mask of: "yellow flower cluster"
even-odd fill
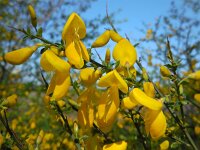
[[[85,38],[86,34],[86,27],[84,22],[78,14],[72,13],[64,26],[62,33],[62,39],[63,43],[62,48],[46,43],[39,43],[33,46],[19,49],[5,54],[4,56],[4,60],[11,64],[18,65],[24,63],[35,51],[41,47],[45,47],[45,49],[41,55],[40,65],[44,71],[53,73],[52,77],[45,96],[45,103],[47,104],[51,101],[56,101],[60,108],[67,104],[62,99],[67,96],[71,83],[70,71],[72,68],[79,70],[81,82],[86,88],[78,97],[76,102],[79,104],[77,116],[78,122],[82,129],[89,130],[95,123],[100,130],[106,133],[112,130],[112,127],[116,119],[120,108],[132,110],[138,106],[142,106],[144,114],[142,116],[145,123],[145,127],[146,133],[151,135],[152,139],[158,139],[164,135],[167,125],[165,116],[162,110],[163,104],[156,100],[154,86],[151,82],[144,82],[143,85],[144,93],[140,88],[134,87],[130,87],[126,78],[133,78],[135,81],[136,75],[136,71],[133,66],[137,58],[137,53],[135,47],[126,39],[113,30],[107,30],[94,41],[91,48],[103,47],[108,43],[110,39],[117,43],[116,44],[111,55],[115,61],[120,63],[118,67],[107,70],[91,67],[87,67],[87,62],[90,62],[91,59],[86,47],[81,40]],[[116,142],[104,145],[103,149],[107,150],[116,149],[125,150],[127,147],[127,142],[122,141],[120,142]],[[16,102],[16,97],[12,96],[7,98],[4,105],[13,106]],[[43,130],[41,130],[36,140],[38,145],[41,144],[44,134]],[[35,14],[31,7],[29,7],[33,26],[38,25],[34,20]],[[105,58],[105,63],[110,64],[110,50],[107,50]],[[161,67],[162,76],[169,76],[170,72],[163,67]],[[145,74],[146,70],[145,69],[143,74],[146,81],[149,77]],[[120,93],[125,96],[122,98],[120,97]],[[197,77],[197,75],[192,75],[189,77]],[[34,123],[30,126],[34,128]],[[134,88],[131,91],[130,88]]]

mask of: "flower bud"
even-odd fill
[[[107,44],[110,38],[110,32],[111,31],[107,30],[102,34],[93,42],[92,46],[93,48],[100,47],[101,47]]]
[[[170,141],[167,140],[163,141],[160,145],[160,150],[167,150],[169,147],[169,142]]]
[[[31,22],[34,28],[35,27],[36,29],[37,25],[37,21],[36,14],[34,8],[30,5],[28,5],[28,10],[31,18]]]
[[[168,77],[172,74],[171,73],[167,67],[163,66],[160,67],[160,72],[163,77]]]
[[[200,102],[200,93],[198,93],[194,95],[194,99],[199,102]]]
[[[143,85],[144,91],[146,94],[148,96],[152,98],[156,97],[155,96],[155,91],[154,86],[152,82],[144,82]]]
[[[105,62],[108,64],[110,61],[110,49],[107,49],[106,52],[105,58]]]

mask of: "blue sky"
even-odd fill
[[[167,13],[167,12],[170,6],[170,0],[119,0],[108,0],[108,8],[110,13],[113,12],[117,11],[120,9],[119,13],[116,13],[116,15],[115,19],[118,20],[127,20],[127,21],[121,24],[116,24],[116,27],[119,27],[123,33],[122,34],[126,33],[130,36],[141,36],[141,33],[137,30],[142,27],[142,22],[148,23],[150,24],[155,22],[155,19],[162,15],[168,14]],[[84,14],[84,17],[93,17],[96,15],[101,14],[102,16],[106,14],[106,0],[99,0],[93,4],[91,8],[91,9]]]

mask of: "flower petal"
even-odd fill
[[[129,67],[131,66],[136,62],[137,56],[136,50],[130,42],[126,39],[123,39],[119,41],[114,48],[113,53],[113,57],[115,61],[120,61],[120,65],[127,67],[127,66]]]
[[[26,61],[27,61],[28,58],[37,50],[38,46],[34,45],[36,46],[27,47],[23,48],[13,51],[6,53],[4,57],[5,61],[9,63],[14,65],[18,65],[24,63]]]
[[[138,88],[134,88],[131,92],[129,96],[130,96],[130,98],[138,102],[139,104],[144,105],[144,106],[153,110],[161,110],[162,106],[162,103],[146,95],[143,91]]]
[[[118,43],[119,41],[123,39],[120,35],[113,30],[110,30],[110,36],[113,41]]]
[[[69,72],[67,73],[56,72],[55,77],[56,75],[56,81],[55,88],[53,94],[53,96],[52,97],[56,99],[56,100],[61,99],[65,96],[66,96],[68,90],[71,84],[70,75],[69,77]]]
[[[124,97],[121,103],[122,107],[122,108],[127,109],[132,109],[137,106],[138,103],[137,102],[133,102],[129,97],[125,97],[125,99]]]
[[[93,42],[92,47],[92,48],[101,47],[107,44],[110,38],[110,32],[111,31],[107,30],[102,34]]]
[[[163,136],[165,133],[167,125],[165,116],[161,110],[160,111],[158,110],[153,110],[146,108],[144,111],[145,114],[144,115],[145,127],[146,133],[151,135],[152,139],[156,140]]]
[[[62,39],[68,43],[72,42],[76,37],[76,36],[80,36],[77,38],[82,39],[85,37],[86,33],[86,27],[84,22],[79,15],[73,12],[69,17],[63,29],[62,34]]]
[[[82,56],[85,61],[89,62],[90,60],[90,58],[86,47],[82,41],[79,41],[78,43],[80,47]]]
[[[41,67],[46,71],[54,71],[56,70],[60,72],[69,72],[70,67],[69,63],[68,63],[60,58],[53,52],[50,50],[46,50],[42,55],[40,63]]]
[[[127,148],[127,142],[123,141],[119,141],[121,142],[110,143],[112,144],[107,144],[103,146],[103,150],[126,150]]]
[[[101,77],[98,83],[98,86],[102,87],[106,87],[117,86],[122,92],[127,93],[128,91],[128,87],[126,83],[116,70],[114,70],[110,72],[105,75],[106,76]]]
[[[148,96],[152,98],[156,97],[155,96],[155,91],[154,86],[152,82],[144,82],[143,85],[144,91],[146,94]]]
[[[66,47],[65,52],[66,56],[71,64],[75,65],[75,67],[80,69],[81,68],[83,67],[84,63],[84,62],[81,55],[80,56],[81,50],[76,46],[75,42],[72,42]]]
[[[85,84],[87,86],[89,86],[93,84],[97,81],[101,74],[101,71],[99,70],[94,70],[94,68],[83,68],[85,69],[81,69],[80,74],[80,78],[84,85]]]

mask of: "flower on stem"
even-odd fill
[[[162,103],[146,95],[143,91],[138,88],[134,88],[130,93],[130,95],[129,95],[132,101],[135,101],[139,103],[137,104],[140,104],[150,109],[155,110],[161,110],[162,108]]]
[[[23,63],[36,51],[39,46],[39,44],[35,44],[37,45],[22,48],[20,49],[9,52],[4,55],[4,60],[9,63],[15,65],[19,65]]]
[[[98,80],[101,75],[101,71],[100,70],[96,70],[93,68],[83,68],[85,69],[81,69],[80,74],[80,78],[84,85],[88,86],[87,87],[92,85]]]
[[[127,148],[127,142],[123,141],[119,141],[121,142],[110,143],[112,144],[107,144],[103,146],[103,150],[126,150]]]
[[[87,49],[81,40],[82,39],[86,36],[86,28],[85,24],[78,14],[74,13],[72,13],[66,23],[63,29],[62,34],[62,39],[65,43],[65,53],[68,60],[71,64],[75,65],[76,68],[82,68],[84,64],[84,60],[87,61],[89,61],[90,60],[89,55]]]
[[[163,66],[160,67],[160,72],[163,77],[168,77],[172,74],[171,73],[167,67]]]
[[[52,98],[56,100],[58,100],[62,98],[66,95],[71,83],[70,77],[69,72],[70,74],[70,69],[71,67],[68,62],[65,61],[58,57],[54,52],[50,50],[46,50],[42,55],[41,57],[40,64],[43,69],[48,72],[49,71],[53,71],[55,72],[52,78],[49,86],[47,90],[46,95],[49,95],[53,93]]]
[[[102,87],[106,87],[117,86],[119,90],[120,89],[123,93],[127,93],[128,91],[128,86],[127,84],[119,74],[116,70],[112,70],[114,71],[111,71],[104,76],[100,78],[99,83],[98,81],[98,86]]]
[[[160,150],[167,150],[169,147],[169,142],[170,141],[167,140],[163,141],[160,145]]]
[[[115,61],[120,61],[120,65],[126,67],[130,67],[136,62],[137,56],[136,50],[132,44],[126,39],[121,39],[116,45],[113,50],[113,57]]]
[[[37,25],[37,19],[36,14],[34,8],[30,5],[28,5],[28,10],[31,18],[31,22],[34,28],[35,27],[36,29]]]
[[[144,110],[145,112],[144,116],[145,126],[146,133],[148,134],[150,133],[152,139],[156,140],[163,136],[165,133],[167,125],[165,116],[161,110],[152,110],[147,108],[147,109]]]

